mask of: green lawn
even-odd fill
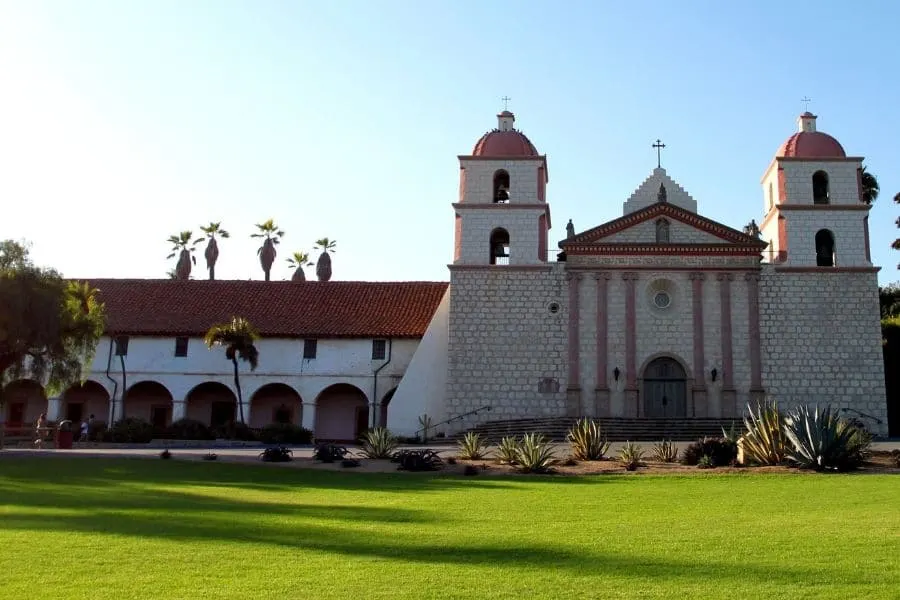
[[[0,458],[0,598],[168,599],[172,598],[297,599],[592,598],[837,598],[897,598],[900,593],[900,477],[865,475],[786,475],[600,476],[584,479],[459,477],[309,471],[255,465],[128,459]]]

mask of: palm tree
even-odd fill
[[[265,275],[265,281],[270,281],[270,275],[271,269],[277,254],[275,247],[280,241],[280,239],[285,233],[277,227],[272,218],[262,223],[256,225],[259,231],[251,235],[252,238],[264,238],[263,245],[259,248],[257,252],[260,258],[260,263]]]
[[[304,270],[304,266],[310,266],[315,263],[309,260],[309,254],[304,252],[294,252],[292,256],[287,259],[288,263],[294,270],[291,280],[296,282],[299,281],[306,281]]]
[[[316,241],[315,247],[322,250],[317,262],[316,274],[319,281],[329,281],[332,275],[331,259],[328,252],[333,252],[336,245],[336,241],[330,240],[326,237]]]
[[[190,276],[192,264],[196,264],[196,260],[193,255],[194,249],[194,245],[201,240],[193,240],[192,246],[193,231],[181,231],[180,234],[170,236],[167,241],[172,245],[172,253],[166,258],[170,259],[178,255],[179,257],[175,269],[176,279],[188,280]]]
[[[216,238],[217,236],[224,239],[229,238],[230,234],[225,230],[221,228],[221,222],[210,222],[209,225],[199,227],[204,234],[203,238],[208,240],[206,249],[204,253],[210,280],[215,280],[215,267],[219,254]]]
[[[206,334],[204,340],[209,349],[218,346],[225,347],[225,357],[233,363],[234,381],[238,399],[239,418],[241,422],[245,422],[243,410],[242,393],[240,385],[238,359],[248,363],[253,372],[258,365],[259,353],[254,343],[259,338],[259,334],[247,320],[241,317],[233,317],[231,322],[217,325],[210,328]]]
[[[881,190],[876,177],[867,171],[866,165],[861,168],[862,202],[870,206],[877,198]]]
[[[900,250],[900,238],[896,238],[892,244],[892,248],[895,250]],[[895,203],[900,204],[900,193],[897,193],[893,199]],[[900,229],[900,218],[897,218],[895,221],[896,226]],[[898,269],[900,269],[900,264],[898,264]]]

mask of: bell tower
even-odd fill
[[[455,215],[454,265],[533,265],[547,262],[550,212],[544,195],[548,178],[546,156],[540,155],[535,147],[524,134],[515,128],[515,114],[505,109],[497,115],[498,123],[496,128],[484,134],[475,145],[471,155],[459,155],[460,169],[459,202],[453,204]]]
[[[790,267],[871,267],[868,224],[869,205],[863,202],[863,184],[862,157],[847,156],[843,146],[833,137],[816,129],[817,116],[807,111],[798,117],[798,130],[781,145],[762,179],[765,211],[761,229],[762,236],[769,244],[763,261]]]

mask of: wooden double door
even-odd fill
[[[643,381],[644,409],[644,416],[648,418],[683,418],[687,416],[687,381],[685,371],[678,362],[671,358],[664,357],[653,360],[645,369]]]

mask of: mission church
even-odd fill
[[[19,381],[7,386],[7,422],[28,421],[45,409],[51,418],[82,418],[88,411],[111,421],[137,415],[161,427],[185,416],[216,425],[238,417],[229,362],[202,346],[202,335],[213,324],[237,315],[247,317],[261,332],[259,369],[242,373],[245,420],[256,428],[277,420],[305,425],[320,439],[352,440],[369,427],[381,425],[406,436],[420,430],[419,417],[427,413],[442,432],[453,433],[487,420],[574,416],[641,419],[727,418],[741,416],[747,404],[769,397],[785,407],[800,403],[829,403],[873,418],[867,423],[874,432],[886,433],[886,409],[876,266],[870,260],[867,204],[862,202],[862,156],[848,156],[836,138],[817,130],[816,116],[806,111],[798,118],[798,129],[781,144],[762,173],[761,220],[739,230],[701,216],[695,199],[661,168],[655,168],[623,204],[623,216],[578,233],[570,219],[564,240],[551,250],[548,160],[515,125],[515,115],[504,109],[494,129],[480,137],[470,154],[459,156],[459,196],[453,206],[453,258],[446,282],[316,282],[93,280],[107,306],[108,328],[86,383],[48,399],[37,382]]]

